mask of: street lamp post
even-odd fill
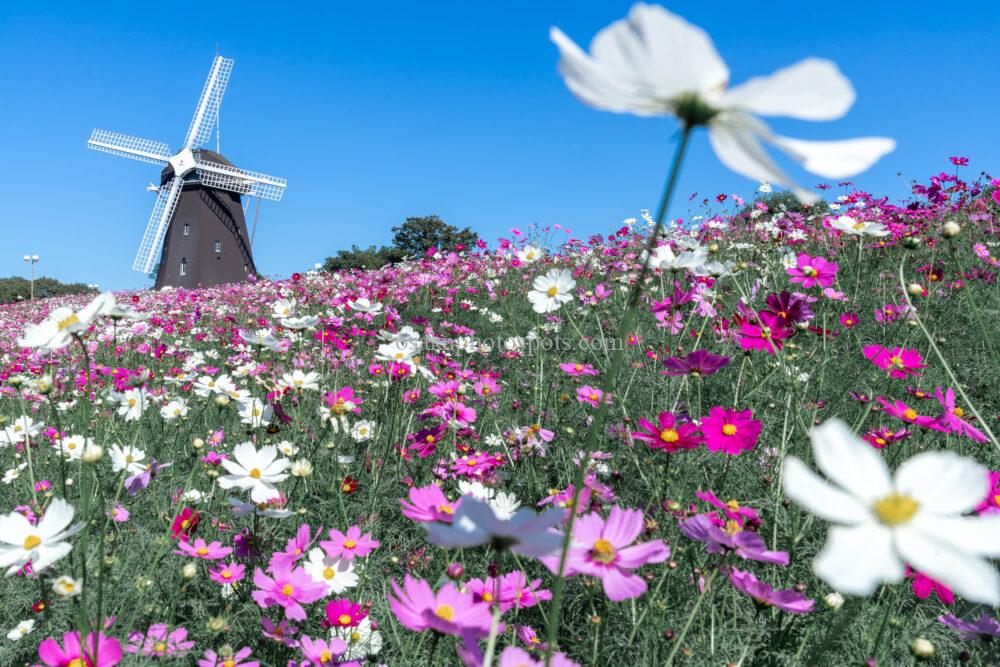
[[[33,300],[35,273],[35,264],[39,262],[39,255],[24,255],[23,258],[24,261],[29,263],[31,268],[30,289],[30,299]]]

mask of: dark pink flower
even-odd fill
[[[81,645],[79,632],[68,632],[63,635],[62,645],[51,637],[45,639],[38,646],[39,657],[46,666],[53,667],[112,667],[119,664],[122,658],[122,650],[118,640],[103,634],[88,633],[86,640],[86,649]],[[96,653],[98,662],[94,664],[91,658]]]
[[[668,452],[675,452],[681,449],[689,449],[698,447],[702,443],[702,438],[698,433],[698,427],[691,423],[680,423],[673,413],[667,412],[661,412],[658,416],[656,425],[642,417],[636,421],[642,430],[631,432],[632,438],[644,442],[653,449],[662,449]]]
[[[736,589],[750,596],[759,604],[763,606],[773,606],[788,613],[800,614],[812,612],[815,600],[807,599],[792,589],[778,590],[773,589],[768,585],[758,580],[752,573],[743,571],[733,568],[729,575],[730,581]]]
[[[797,257],[796,266],[787,268],[786,272],[790,277],[791,282],[800,284],[807,289],[814,286],[829,287],[834,283],[838,269],[838,263],[831,262],[820,256],[814,257],[801,252]]]
[[[863,348],[863,355],[875,365],[887,371],[889,377],[900,379],[905,378],[909,375],[920,376],[917,370],[926,367],[921,356],[917,350],[910,350],[899,347],[887,348],[880,345],[868,345]]]
[[[730,455],[736,455],[753,448],[756,444],[762,429],[761,422],[753,419],[753,414],[751,410],[737,411],[719,406],[711,407],[709,415],[702,419],[701,426],[705,441],[706,447],[709,451],[721,451]]]

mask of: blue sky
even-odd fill
[[[505,2],[259,3],[246,1],[168,4],[63,2],[7,4],[0,20],[0,62],[5,63],[0,98],[0,276],[25,273],[24,253],[40,254],[39,273],[114,289],[141,288],[148,282],[129,268],[154,199],[143,187],[158,176],[157,167],[88,150],[85,142],[94,126],[180,145],[217,46],[237,62],[221,110],[222,152],[238,166],[288,178],[284,201],[264,204],[254,250],[259,269],[270,275],[287,275],[352,244],[386,243],[405,216],[435,213],[492,240],[512,226],[563,224],[580,236],[613,230],[622,220],[656,204],[672,149],[673,121],[607,114],[584,107],[568,93],[556,71],[557,54],[547,32],[555,24],[583,46],[605,25],[626,15],[631,2],[509,0]],[[855,85],[859,101],[845,118],[834,123],[773,122],[779,132],[818,139],[884,134],[898,139],[898,150],[855,180],[867,190],[905,197],[905,180],[948,168],[949,154],[971,157],[970,175],[997,167],[988,161],[1000,153],[1000,90],[995,69],[1000,59],[1000,7],[996,3],[836,2],[709,3],[686,0],[666,5],[711,33],[736,83],[812,55],[834,59]],[[756,185],[722,168],[701,133],[694,142],[671,215],[685,215],[687,194],[751,193]],[[809,186],[820,180],[794,169],[792,175]]]

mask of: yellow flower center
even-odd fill
[[[904,524],[910,521],[919,509],[919,503],[909,496],[893,492],[874,503],[873,508],[878,519],[884,524],[891,527]]]
[[[203,556],[209,553],[209,551],[207,547],[201,547],[196,549],[196,553],[199,555]]]
[[[331,662],[333,658],[331,651],[325,648],[321,653],[320,658],[321,663]]]
[[[165,652],[167,648],[167,644],[161,641],[154,643],[153,647],[154,651],[160,653]]]
[[[549,288],[548,287],[547,294],[549,297],[554,297],[558,294],[558,290],[556,286],[553,286]]]
[[[673,443],[679,440],[679,433],[673,428],[662,430],[659,436],[660,440],[666,443]]]
[[[130,454],[125,456],[125,459],[126,463],[133,463],[134,461],[134,457]]]
[[[583,367],[581,364],[575,364],[575,369],[577,372],[582,371]]]
[[[221,573],[222,578],[228,580],[233,576],[231,570],[227,569]]]
[[[955,407],[952,411],[952,412],[955,416],[960,418],[964,416],[964,411],[963,409],[959,407]]]
[[[903,413],[903,417],[909,420],[915,420],[918,415],[916,411],[911,408],[907,408]]]
[[[613,546],[609,541],[602,539],[598,539],[593,545],[591,552],[593,559],[598,562],[604,564],[610,564],[615,558],[616,554]]]
[[[802,269],[802,273],[807,276],[811,277],[815,277],[818,273],[816,269],[810,266],[807,266]]]
[[[294,591],[294,587],[290,584],[285,584],[281,590],[282,594],[286,596],[291,596]]]
[[[451,505],[442,505],[438,507],[438,511],[446,514],[453,515],[455,511]]]
[[[75,658],[67,664],[67,667],[87,667],[83,660],[79,658]]]
[[[335,571],[330,567],[326,567],[322,572],[323,578],[329,580],[335,578]]]
[[[347,626],[351,624],[352,620],[351,616],[347,614],[341,614],[338,618],[338,623],[343,626]]]
[[[454,610],[452,606],[446,605],[441,605],[436,608],[434,613],[438,617],[450,622],[454,617]]]
[[[354,540],[348,539],[343,542],[343,546],[348,549],[352,549],[356,547],[358,543]]]
[[[477,464],[477,460],[473,458],[467,460],[467,466],[472,467],[473,467]]]
[[[864,222],[858,221],[858,222],[853,223],[852,228],[859,231],[864,229],[865,228],[865,224]]]
[[[889,360],[891,365],[898,367],[902,367],[903,363],[900,357],[896,356],[891,356]]]
[[[721,430],[724,435],[728,436],[732,436],[736,434],[738,429],[735,425],[731,424],[725,424]]]
[[[593,401],[597,401],[599,397],[596,393],[592,392],[589,395],[589,399]]]
[[[360,641],[362,637],[360,633],[358,632],[353,632],[350,636],[351,643],[356,643]]]
[[[260,478],[262,473],[261,472],[258,468],[254,468],[249,471],[249,475],[251,478],[258,479]]]
[[[232,658],[228,658],[222,662],[222,667],[235,667],[235,662]]]
[[[63,319],[57,322],[57,326],[60,331],[64,330],[68,327],[74,324],[79,323],[79,318],[77,314],[74,313]]]
[[[727,520],[725,525],[724,532],[728,535],[732,536],[742,532],[743,529],[737,521],[733,520]]]
[[[36,535],[31,535],[27,536],[24,540],[23,545],[24,550],[29,550],[33,549],[38,546],[42,542],[42,538]]]

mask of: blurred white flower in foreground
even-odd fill
[[[811,432],[814,459],[833,485],[815,474],[798,458],[788,457],[784,463],[783,476],[785,494],[818,516],[836,524],[829,528],[827,543],[812,565],[816,574],[838,591],[855,595],[869,595],[883,582],[900,582],[904,577],[906,563],[952,589],[970,601],[1000,605],[1000,582],[995,567],[984,556],[1000,556],[1000,515],[962,516],[978,505],[989,489],[987,470],[976,462],[949,452],[924,452],[904,461],[893,478],[877,451],[853,434],[844,422],[833,418]]]
[[[465,496],[450,524],[440,523],[427,524],[428,538],[431,543],[447,548],[461,548],[489,544],[497,550],[509,550],[524,555],[538,557],[550,554],[558,550],[563,543],[563,535],[551,529],[562,520],[564,513],[561,508],[550,508],[540,515],[527,508],[520,509],[507,519],[500,518],[488,502],[480,500],[472,496]]]
[[[626,19],[614,22],[596,35],[587,54],[556,27],[551,30],[551,38],[561,52],[559,68],[568,88],[583,102],[598,109],[648,116],[673,115],[689,126],[706,125],[715,154],[730,169],[749,178],[790,187],[802,201],[816,200],[816,196],[794,184],[764,151],[761,140],[778,148],[811,172],[827,178],[843,178],[864,171],[895,147],[893,139],[872,137],[835,141],[805,141],[776,135],[755,114],[819,121],[841,118],[856,100],[852,85],[831,61],[809,58],[764,77],[757,77],[728,90],[729,71],[706,32],[659,6],[636,3]]]
[[[66,306],[62,306],[52,311],[46,320],[36,325],[29,325],[25,328],[24,335],[16,341],[22,347],[42,347],[48,349],[58,349],[70,343],[72,336],[86,330],[97,317],[108,313],[115,305],[114,297],[109,291],[98,295],[80,311],[76,311]]]
[[[30,561],[34,572],[41,572],[58,560],[69,554],[73,547],[65,540],[83,528],[83,522],[70,526],[75,510],[67,501],[57,497],[51,503],[35,526],[22,514],[16,511],[0,518],[0,567],[7,568],[6,575],[10,576],[17,572],[23,565]]]
[[[284,481],[289,475],[283,472],[288,468],[291,462],[287,459],[278,457],[277,449],[272,445],[264,446],[258,451],[251,442],[242,442],[233,449],[233,459],[222,460],[222,464],[230,474],[218,478],[218,484],[222,489],[238,488],[250,491],[251,500],[255,503],[262,503],[279,497],[279,493],[274,484]]]
[[[573,290],[576,284],[570,271],[563,269],[551,269],[546,274],[536,277],[533,283],[533,289],[528,294],[528,299],[532,303],[534,311],[540,313],[548,313],[559,309],[563,304],[573,300]]]

